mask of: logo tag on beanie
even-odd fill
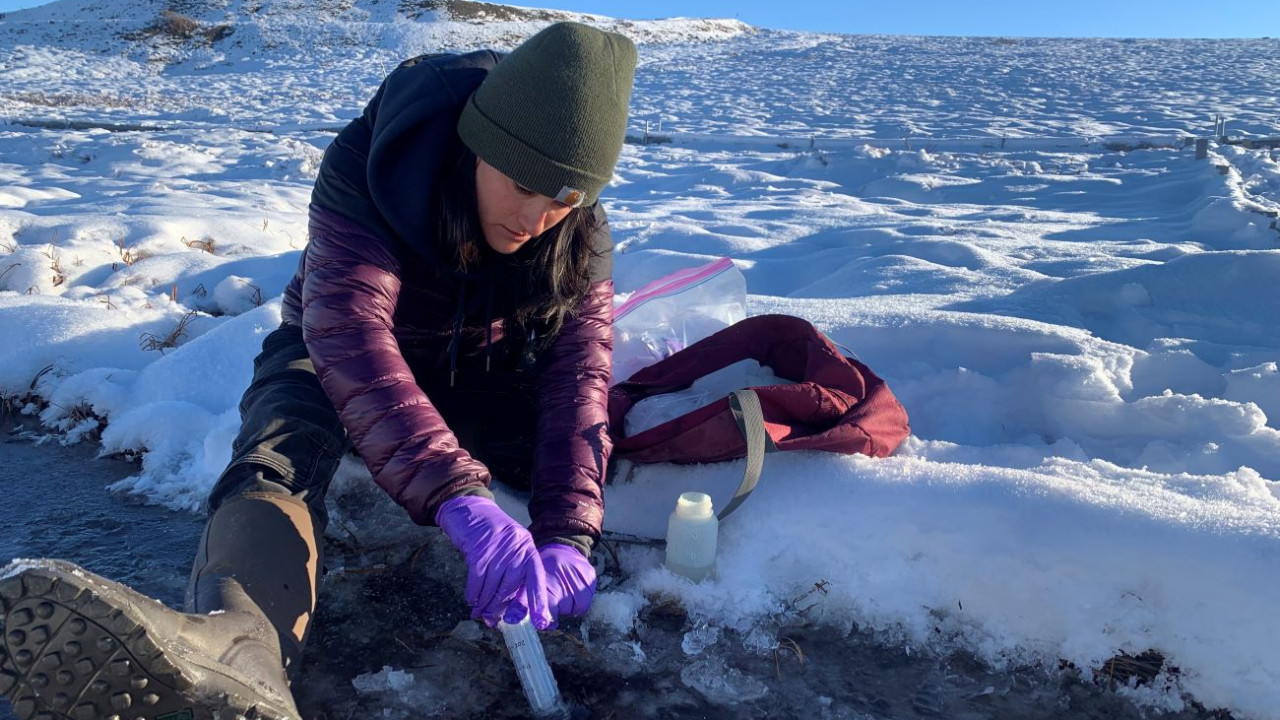
[[[576,189],[568,186],[563,186],[557,195],[555,199],[559,202],[574,208],[580,207],[585,197],[585,193],[581,190]]]

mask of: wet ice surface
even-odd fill
[[[108,493],[104,488],[109,483],[138,472],[136,463],[96,458],[98,447],[90,442],[64,448],[55,441],[40,446],[12,430],[14,419],[0,415],[0,567],[14,558],[54,557],[73,561],[90,570],[122,582],[172,606],[181,606],[194,552],[203,526],[202,519],[190,513],[176,513],[148,504],[136,497]],[[8,703],[0,697],[0,720],[13,720]]]
[[[931,654],[879,642],[870,635],[807,622],[804,612],[778,619],[776,626],[746,637],[732,630],[692,624],[680,605],[657,598],[640,612],[636,628],[624,633],[596,623],[587,628],[572,620],[542,638],[564,697],[577,705],[579,718],[813,718],[863,720],[898,718],[1143,718],[1129,700],[1075,674],[1030,667],[996,673],[967,653]],[[334,519],[329,528],[321,601],[302,674],[294,685],[304,719],[359,717],[412,718],[432,717],[512,719],[526,717],[523,696],[500,635],[469,620],[460,591],[465,569],[457,554],[437,532],[423,529],[404,543],[404,530],[357,523],[362,513],[378,517],[388,510],[379,495],[338,487],[330,496]],[[95,458],[95,446],[37,445],[7,434],[0,445],[5,501],[0,519],[0,562],[16,557],[58,556],[125,583],[178,607],[203,520],[198,516],[145,505],[102,488],[137,469],[130,463]],[[611,561],[606,582],[619,586],[629,580]],[[1163,716],[1172,720],[1214,717],[1192,710]],[[0,720],[14,720],[8,706],[0,699]]]
[[[760,639],[717,628],[695,627],[679,605],[656,603],[641,611],[636,630],[623,634],[566,622],[561,630],[543,634],[544,646],[564,696],[591,718],[837,718],[864,720],[895,718],[1143,718],[1128,700],[1071,674],[1052,674],[1035,667],[995,673],[968,654],[934,655],[881,644],[862,632],[847,634],[794,617],[776,627],[774,639],[785,638],[774,650],[760,649]],[[304,717],[359,717],[379,713],[391,718],[440,717],[525,718],[522,694],[498,633],[469,622],[458,590],[464,571],[452,548],[429,537],[422,547],[385,550],[345,557],[369,563],[329,574],[298,694]],[[1182,719],[1210,717],[1209,713],[1185,712],[1164,717]]]
[[[149,505],[139,497],[107,493],[105,485],[138,472],[136,463],[97,458],[98,447],[93,442],[61,447],[56,440],[40,445],[11,431],[13,420],[0,416],[0,566],[13,558],[36,557],[64,558],[143,591],[171,605],[181,605],[193,556],[203,525],[202,519],[191,513],[175,513]]]

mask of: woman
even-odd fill
[[[465,595],[475,617],[491,625],[528,616],[540,630],[588,609],[596,586],[589,556],[603,519],[601,486],[608,455],[606,400],[612,342],[611,241],[597,197],[611,177],[623,140],[636,54],[626,37],[562,22],[539,32],[503,59],[491,52],[417,57],[391,72],[361,117],[342,131],[325,155],[312,198],[309,245],[285,294],[282,326],[267,337],[240,407],[243,421],[230,464],[209,496],[210,515],[194,566],[184,615],[62,561],[47,561],[0,579],[0,601],[7,641],[0,648],[0,691],[11,699],[19,717],[89,717],[208,718],[228,710],[268,718],[297,718],[286,676],[296,671],[315,605],[324,523],[324,496],[342,455],[353,444],[376,480],[420,525],[438,524],[464,556],[469,569]],[[496,506],[487,488],[492,478],[532,490],[527,530]]]

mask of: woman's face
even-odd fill
[[[486,242],[495,251],[501,254],[511,254],[520,249],[524,244],[565,219],[573,207],[523,187],[481,159],[477,158],[476,177],[476,193],[479,216]]]

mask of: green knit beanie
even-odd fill
[[[551,25],[525,41],[494,66],[466,104],[458,121],[458,133],[467,146],[480,158],[521,185],[575,207],[592,205],[611,178],[625,135],[629,102],[637,57],[635,45],[624,36],[577,23],[563,22]]]

